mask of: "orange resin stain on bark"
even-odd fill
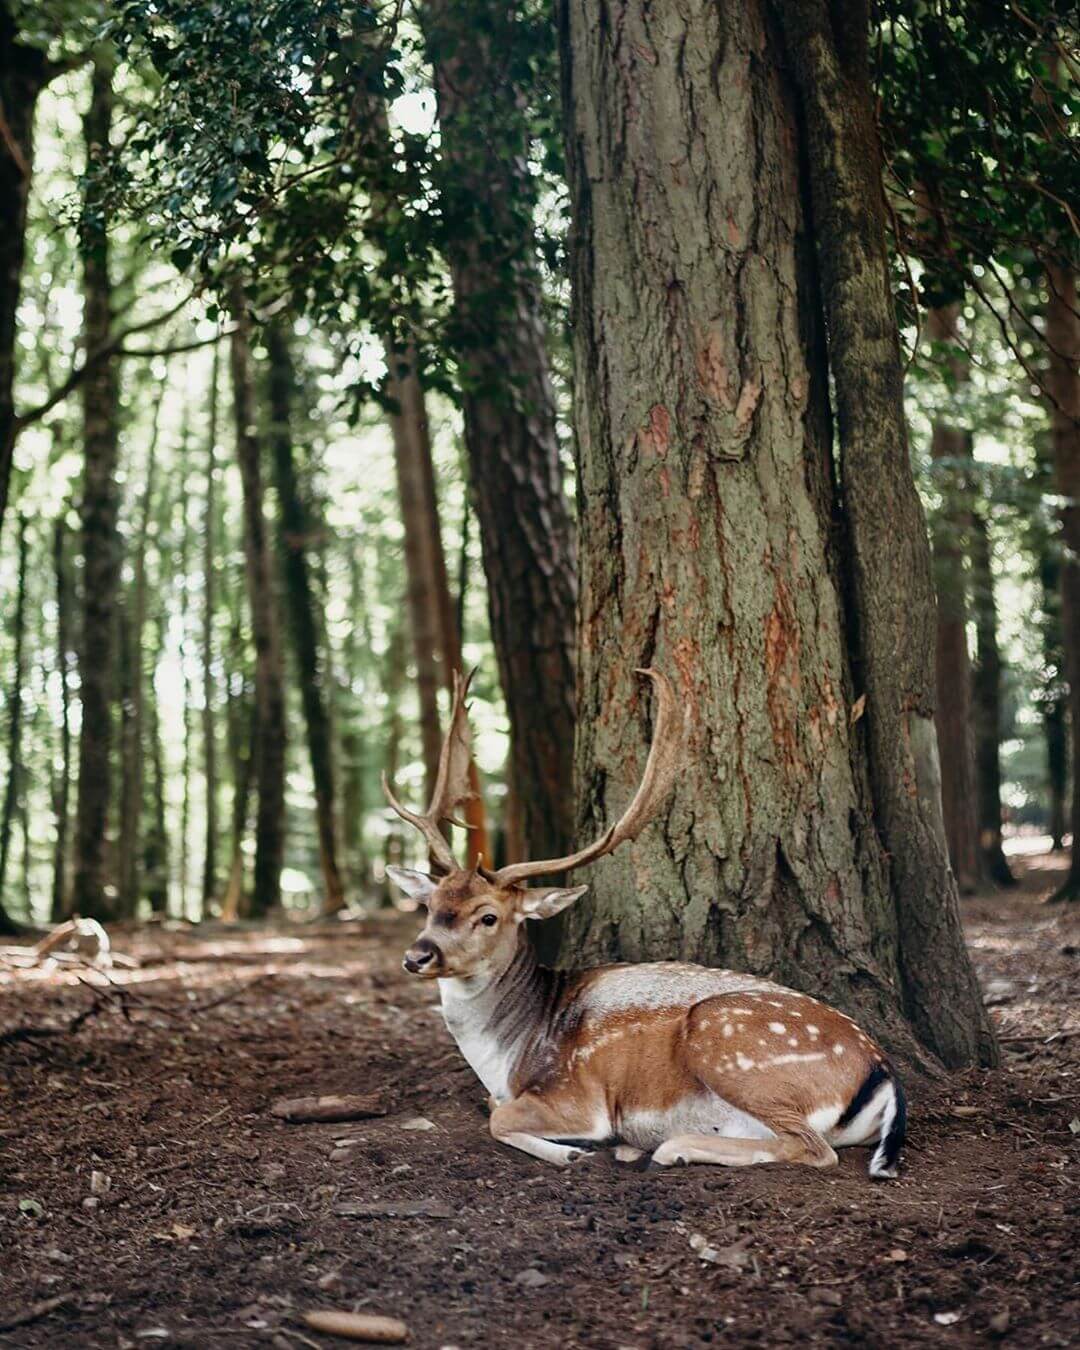
[[[707,332],[697,351],[696,358],[696,373],[704,397],[728,412],[734,411],[735,404],[730,385],[730,370],[724,359],[722,335],[715,328]]]
[[[639,450],[643,453],[651,453],[662,459],[666,457],[670,446],[671,428],[671,417],[665,406],[657,404],[650,409],[647,423],[637,431],[636,439]]]

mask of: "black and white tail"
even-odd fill
[[[898,1174],[898,1161],[906,1131],[906,1098],[899,1079],[890,1065],[880,1062],[873,1067],[857,1093],[837,1123],[836,1130],[848,1136],[842,1142],[852,1143],[870,1141],[876,1130],[877,1142],[869,1164],[870,1177],[877,1179],[895,1179]]]

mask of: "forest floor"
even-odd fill
[[[1054,882],[1057,859],[1030,856],[1022,890],[965,901],[966,932],[1003,1044],[1005,1071],[962,1075],[914,1090],[905,1170],[897,1183],[871,1184],[863,1150],[845,1150],[837,1170],[685,1168],[643,1173],[617,1164],[607,1151],[561,1171],[496,1145],[487,1134],[482,1091],[441,1026],[433,985],[409,981],[398,962],[417,924],[407,916],[242,929],[148,927],[114,934],[114,947],[138,961],[100,991],[101,977],[67,968],[0,969],[0,1345],[70,1347],[287,1347],[339,1345],[304,1326],[303,1312],[333,1307],[404,1318],[414,1346],[667,1347],[816,1345],[1080,1345],[1076,1168],[1080,1118],[1080,918],[1040,904]],[[385,1096],[386,1115],[348,1124],[286,1124],[268,1111],[279,1097],[374,1091]]]

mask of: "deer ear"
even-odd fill
[[[386,871],[391,880],[408,896],[421,904],[426,904],[437,884],[436,880],[427,874],[416,870],[402,868],[395,866],[387,866]]]
[[[539,887],[527,889],[520,903],[520,912],[525,919],[540,920],[552,917],[570,905],[589,889],[588,884],[573,888]]]

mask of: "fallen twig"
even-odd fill
[[[0,1332],[10,1331],[37,1321],[70,1302],[74,1296],[70,1294],[64,1294],[39,1301],[20,1312],[6,1317],[0,1317]]]
[[[388,1113],[383,1096],[377,1094],[310,1097],[294,1099],[278,1099],[271,1107],[271,1114],[292,1123],[334,1123],[382,1116]]]

